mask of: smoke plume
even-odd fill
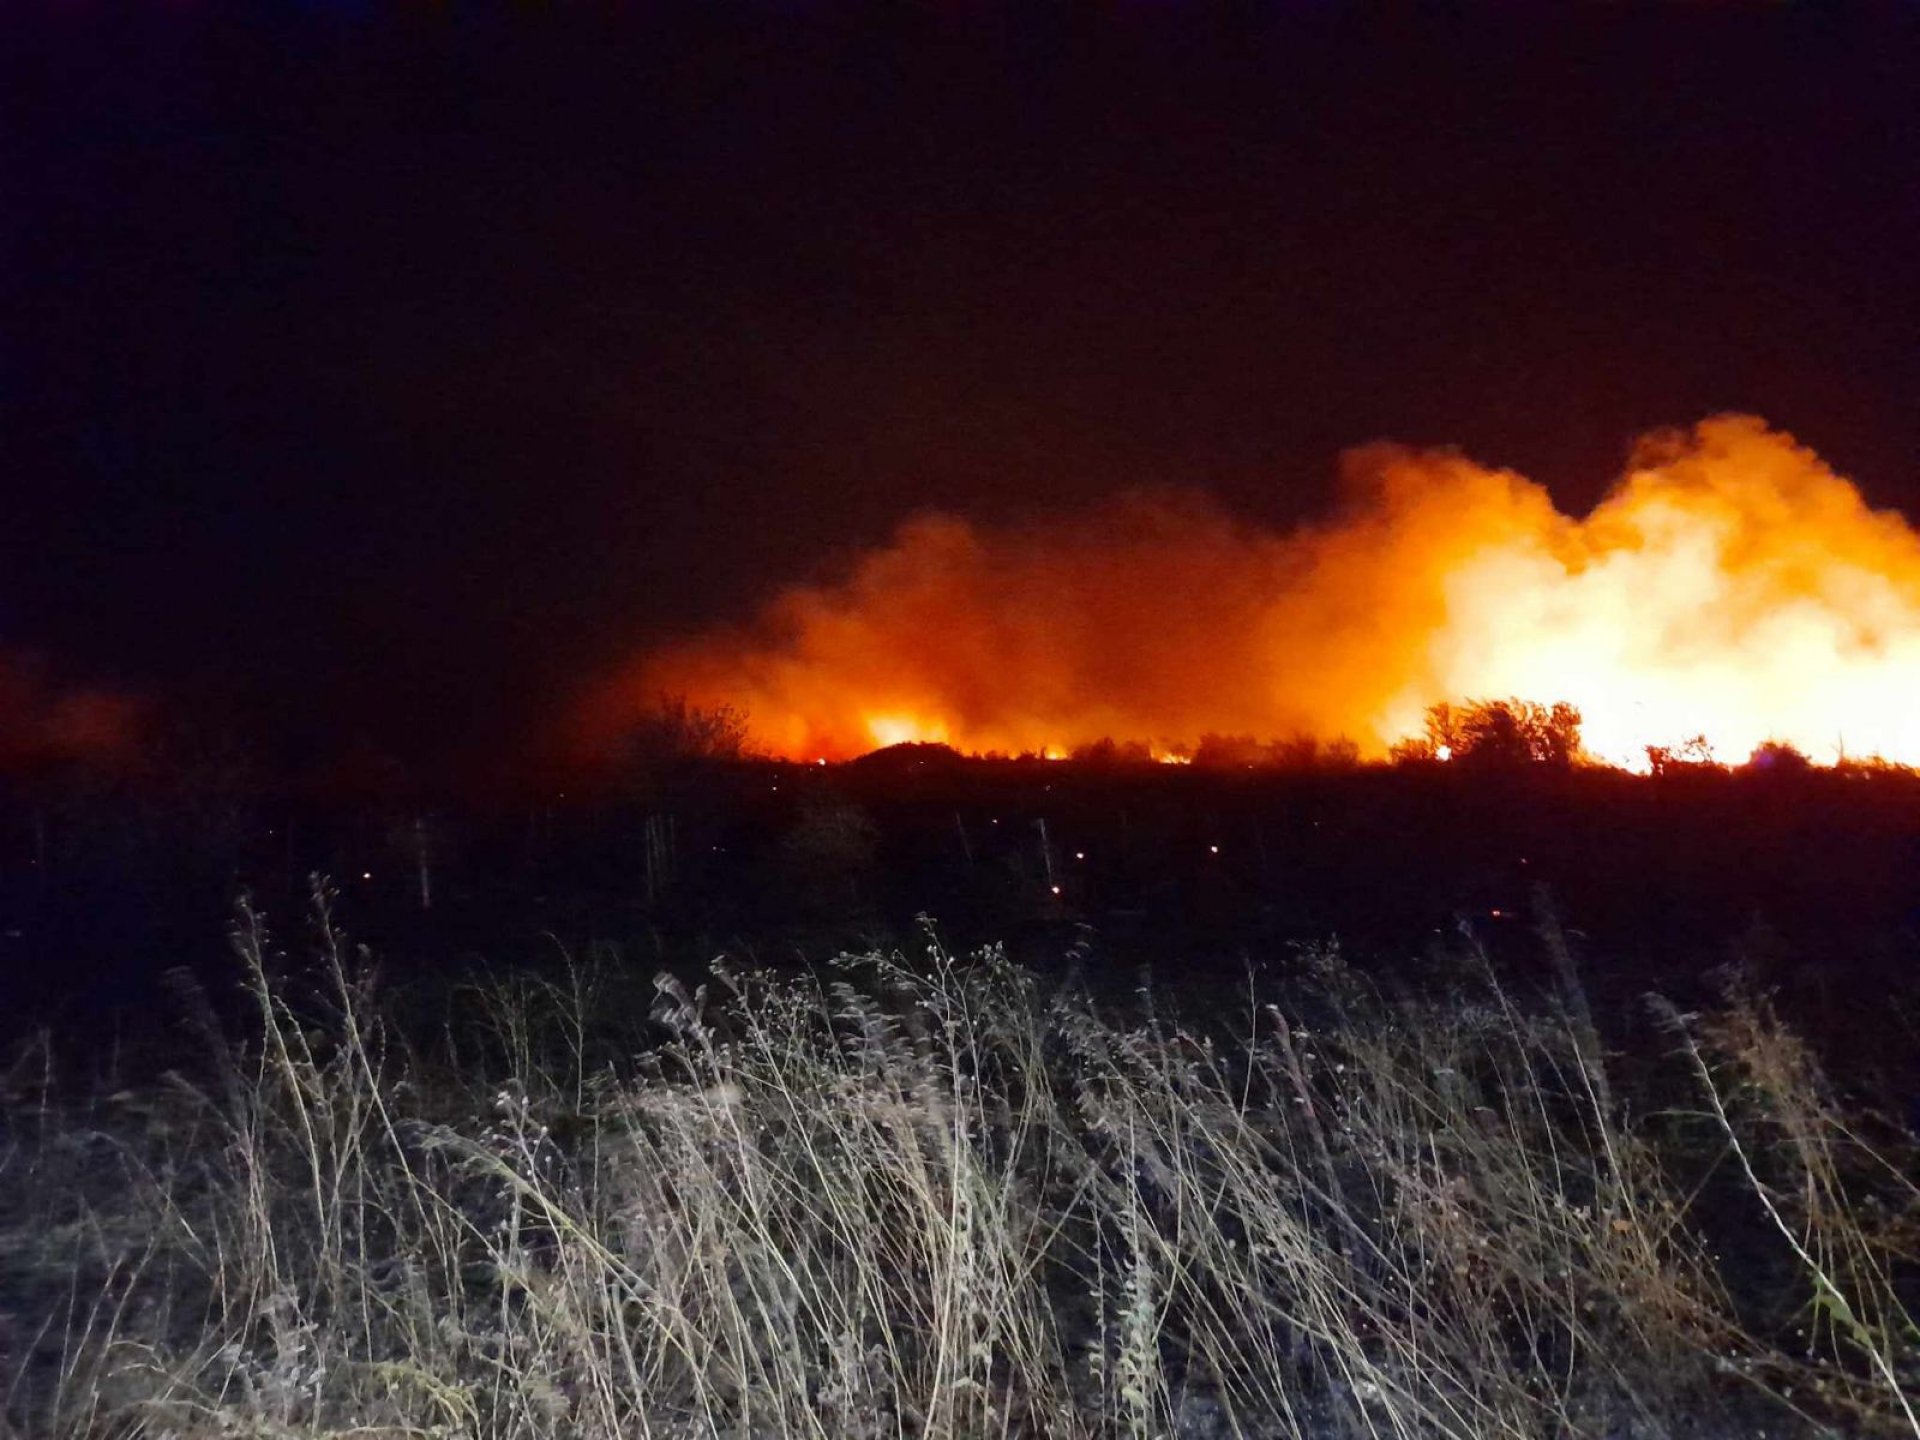
[[[1451,453],[1372,444],[1343,456],[1341,501],[1330,518],[1283,535],[1241,523],[1195,493],[1138,493],[1028,529],[987,528],[941,513],[920,514],[838,580],[789,587],[750,623],[703,634],[639,659],[594,694],[587,725],[609,737],[664,693],[745,710],[757,742],[788,758],[844,758],[901,740],[944,741],[967,751],[1062,752],[1107,736],[1172,750],[1208,735],[1348,737],[1371,756],[1422,730],[1426,708],[1441,701],[1509,697],[1577,705],[1590,751],[1617,764],[1643,762],[1646,748],[1704,737],[1720,757],[1737,759],[1771,738],[1829,760],[1840,751],[1920,763],[1920,537],[1900,514],[1870,509],[1857,490],[1789,436],[1750,416],[1728,415],[1644,439],[1607,497],[1584,519],[1560,513],[1542,485]]]

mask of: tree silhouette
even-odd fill
[[[1789,742],[1769,740],[1756,747],[1743,768],[1751,773],[1783,777],[1803,775],[1812,769],[1812,762],[1806,754]]]
[[[1716,762],[1712,747],[1704,734],[1699,734],[1673,746],[1648,745],[1645,749],[1651,772],[1657,776],[1676,772],[1701,771],[1716,768]]]
[[[1535,763],[1566,767],[1582,757],[1580,711],[1566,701],[1549,705],[1517,698],[1466,701],[1457,705],[1444,702],[1429,707],[1426,717],[1426,739],[1423,757],[1487,767],[1512,768]]]
[[[729,704],[707,707],[692,706],[684,695],[663,695],[637,719],[629,733],[628,754],[642,768],[693,762],[723,762],[754,758],[746,712]]]

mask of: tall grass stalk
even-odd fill
[[[845,956],[814,975],[777,974],[719,963],[698,988],[660,976],[647,1022],[619,1032],[603,1020],[626,977],[575,967],[562,983],[522,978],[463,993],[437,1033],[404,1045],[373,969],[340,933],[327,890],[315,887],[312,956],[298,965],[275,953],[263,916],[243,908],[235,934],[252,1026],[164,1085],[11,1113],[0,1160],[7,1424],[20,1436],[856,1437],[1488,1437],[1914,1433],[1910,1250],[1920,1204],[1897,1136],[1866,1147],[1797,1044],[1749,997],[1679,1033],[1710,1129],[1630,1102],[1648,1088],[1601,1044],[1568,956],[1556,961],[1559,997],[1518,999],[1476,955],[1427,996],[1386,996],[1330,949],[1302,953],[1286,991],[1195,1028],[1152,999],[1115,1010],[1074,985],[1050,986],[993,950],[958,958],[931,935],[917,952]],[[1711,1146],[1724,1148],[1808,1287],[1806,1335],[1780,1331],[1715,1251]]]

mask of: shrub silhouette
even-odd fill
[[[628,754],[643,769],[688,762],[733,761],[754,758],[746,712],[728,703],[709,708],[692,705],[684,695],[663,695],[634,723],[628,738]]]
[[[1582,716],[1577,708],[1564,701],[1549,705],[1517,698],[1436,704],[1427,710],[1425,755],[1403,758],[1432,758],[1495,768],[1510,768],[1530,764],[1568,766],[1583,756],[1580,734]]]
[[[1755,748],[1744,768],[1753,773],[1781,776],[1799,776],[1812,769],[1812,760],[1803,752],[1788,742],[1768,740]]]

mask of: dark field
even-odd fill
[[[1043,971],[1074,945],[1129,978],[1143,965],[1174,990],[1276,962],[1296,943],[1335,940],[1362,965],[1417,971],[1427,948],[1467,932],[1524,969],[1540,892],[1578,941],[1608,1009],[1655,988],[1692,1004],[1704,976],[1736,958],[1785,995],[1798,1024],[1858,1047],[1911,997],[1920,933],[1920,774],[1867,767],[1763,771],[1677,766],[1654,778],[1601,769],[1421,765],[1290,772],[961,759],[935,747],[906,746],[833,768],[780,764],[666,768],[612,801],[553,790],[536,802],[456,807],[423,795],[356,805],[279,792],[218,771],[176,786],[18,791],[0,811],[0,960],[11,1022],[44,1021],[94,1034],[150,1009],[158,976],[185,965],[218,990],[231,971],[222,935],[241,891],[277,921],[304,912],[311,874],[329,877],[355,932],[399,975],[457,974],[477,959],[497,968],[610,946],[645,976],[662,963],[699,968],[721,950],[777,964],[910,939],[925,914],[959,950],[994,942]]]
[[[1920,777],[1878,768],[1671,769],[1655,777],[1547,766],[1243,770],[960,759],[904,746],[849,765],[664,766],[610,802],[326,804],[254,784],[19,788],[6,812],[7,1113],[0,1157],[0,1339],[11,1433],[110,1435],[1720,1436],[1915,1433],[1916,1359]]]

